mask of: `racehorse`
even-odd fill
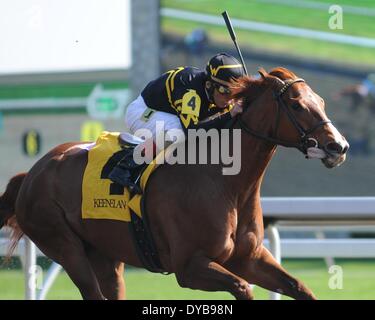
[[[244,77],[232,85],[232,97],[242,104],[244,112],[228,124],[231,129],[241,129],[241,172],[236,175],[223,175],[221,164],[191,165],[162,165],[151,176],[147,186],[145,208],[148,215],[149,225],[164,272],[174,273],[180,286],[208,291],[227,291],[237,299],[253,299],[250,283],[298,299],[315,299],[314,294],[300,281],[289,274],[272,256],[263,244],[264,229],[260,197],[260,188],[265,171],[278,145],[296,148],[308,157],[318,157],[328,169],[344,163],[349,145],[327,117],[323,100],[303,80],[287,69],[278,67],[269,73],[261,69],[259,79]],[[125,298],[124,263],[139,267],[143,266],[138,256],[126,222],[96,219],[81,219],[82,192],[81,187],[87,159],[87,150],[80,148],[82,142],[60,144],[44,156],[26,173],[22,173],[12,178],[0,200],[0,226],[10,221],[19,231],[13,239],[14,245],[24,232],[46,256],[62,265],[85,299],[120,299]]]

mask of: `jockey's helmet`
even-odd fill
[[[227,87],[229,86],[232,79],[236,79],[245,75],[243,67],[241,63],[237,59],[230,55],[225,53],[219,53],[212,57],[208,62],[206,68],[206,72],[208,80]]]

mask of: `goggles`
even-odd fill
[[[220,94],[227,95],[231,94],[231,92],[229,88],[220,84],[216,83],[213,83],[214,87],[217,89]]]

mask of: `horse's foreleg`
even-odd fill
[[[237,299],[244,299],[246,300],[253,299],[252,291],[250,285],[244,280],[226,269],[222,266],[208,258],[202,255],[196,255],[189,260],[181,270],[176,272],[176,277],[179,283],[183,287],[187,287],[193,289],[197,289],[207,291],[228,291]]]
[[[238,259],[228,265],[228,269],[244,278],[251,283],[272,291],[287,295],[295,299],[315,299],[314,294],[300,281],[292,276],[278,263],[267,249],[263,245],[256,255],[242,259]]]
[[[99,282],[100,287],[103,294],[107,299],[114,300],[125,300],[125,292],[124,269],[124,263],[118,262],[111,259],[103,255],[95,249],[90,248],[87,253],[89,260]]]

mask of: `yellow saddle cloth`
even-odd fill
[[[118,141],[119,132],[110,132],[104,131],[99,137],[96,142],[88,151],[88,161],[85,169],[82,186],[82,206],[81,210],[83,219],[107,219],[124,221],[128,222],[131,220],[130,215],[130,209],[134,211],[139,217],[142,217],[141,206],[142,195],[138,194],[132,197],[126,188],[122,194],[115,194],[111,193],[111,187],[114,183],[109,178],[101,178],[103,168],[115,153],[121,151],[121,147]],[[147,182],[150,176],[158,166],[156,157],[147,167],[142,174],[140,181],[141,188],[144,193]]]

